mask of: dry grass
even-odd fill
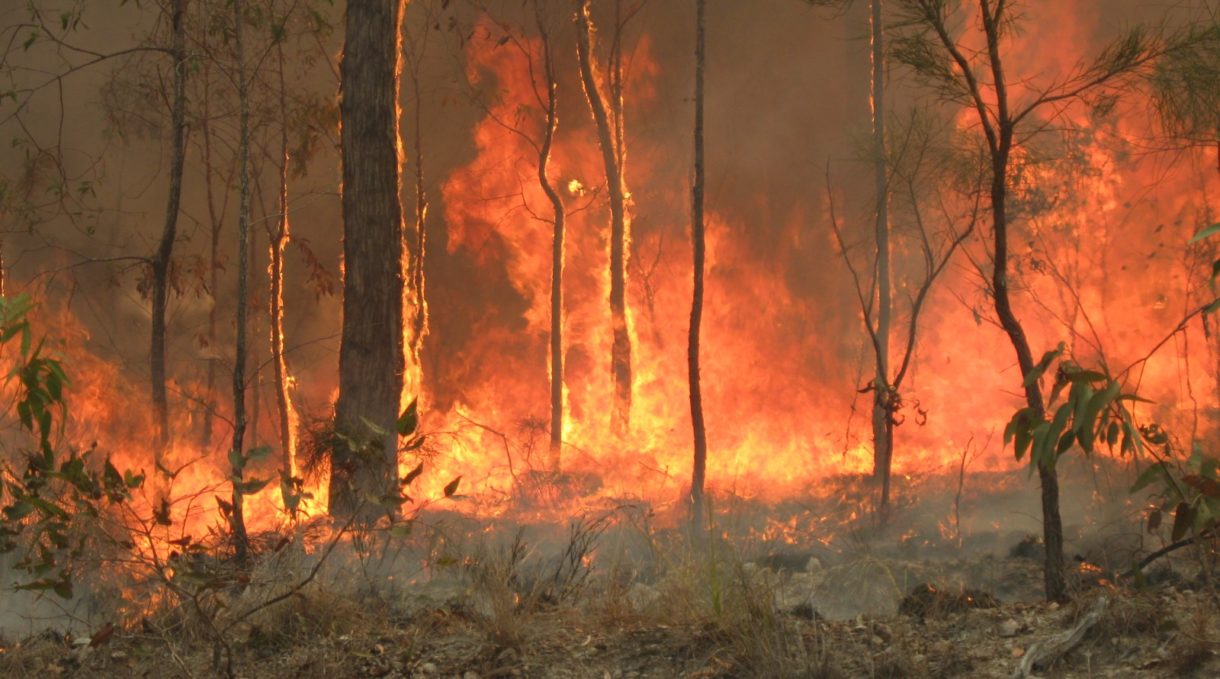
[[[1185,619],[1169,647],[1170,668],[1178,676],[1216,676],[1208,672],[1208,667],[1217,657],[1220,646],[1220,617],[1214,607],[1205,604],[1195,606],[1193,610],[1185,613]],[[1212,665],[1211,672],[1216,669]]]

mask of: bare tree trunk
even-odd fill
[[[604,98],[598,84],[593,64],[591,19],[589,13],[589,0],[577,0],[576,17],[578,57],[583,87],[595,122],[605,167],[611,214],[610,253],[610,290],[609,297],[612,327],[611,375],[614,387],[615,401],[612,413],[612,429],[619,434],[626,434],[630,429],[632,390],[632,349],[627,317],[625,294],[626,260],[626,223],[625,190],[619,162],[619,154]]]
[[[152,295],[150,353],[151,395],[157,425],[156,462],[159,467],[170,444],[172,433],[170,428],[167,389],[166,322],[168,295],[168,275],[176,234],[180,205],[185,152],[186,121],[186,99],[185,90],[186,72],[185,17],[187,0],[174,0],[171,10],[173,67],[174,72],[171,117],[171,151],[168,195],[165,221],[159,245],[151,260],[152,278]]]
[[[340,354],[340,390],[336,410],[336,428],[351,441],[368,442],[367,450],[355,450],[337,438],[332,455],[329,512],[338,518],[353,517],[366,524],[398,509],[390,500],[398,496],[397,437],[394,432],[402,390],[404,365],[403,340],[402,208],[399,202],[399,175],[397,101],[400,20],[406,3],[401,0],[370,0],[347,5],[345,21],[345,50],[341,65],[342,93],[341,97],[344,236],[344,278],[343,321]],[[383,503],[380,507],[365,501],[370,495]]]
[[[1000,17],[993,14],[996,10],[985,0],[979,0],[996,96],[997,134],[991,142],[992,182],[990,189],[994,234],[992,287],[997,317],[1014,348],[1022,376],[1030,375],[1035,365],[1024,329],[1011,306],[1008,283],[1008,252],[1009,242],[1006,204],[1007,192],[1007,175],[1015,125],[1008,106],[1006,82],[999,52]],[[1067,596],[1064,568],[1062,519],[1060,514],[1057,472],[1053,464],[1038,464],[1043,515],[1043,532],[1045,552],[1044,585],[1048,600],[1065,600]],[[1024,379],[1024,388],[1027,404],[1037,420],[1045,418],[1045,404],[1038,380]]]
[[[281,119],[278,210],[278,217],[275,228],[269,234],[269,333],[280,438],[283,457],[283,470],[289,479],[297,477],[295,413],[290,388],[290,375],[284,351],[285,343],[283,319],[283,304],[284,250],[290,236],[288,193],[288,166],[289,162],[286,93],[284,78],[283,48],[281,43],[277,48],[279,63],[279,105]]]
[[[543,141],[539,150],[538,173],[539,183],[551,204],[553,213],[553,223],[551,287],[550,360],[551,364],[550,403],[550,467],[553,472],[561,471],[561,454],[564,417],[563,292],[564,245],[565,229],[565,208],[561,199],[548,177],[547,170],[557,123],[557,87],[549,34],[544,24],[540,8],[536,3],[535,8],[538,27],[542,43],[547,93],[546,106],[546,117]]]
[[[893,419],[892,404],[893,396],[890,384],[890,354],[889,343],[892,304],[891,294],[890,253],[888,222],[888,178],[885,143],[884,37],[882,19],[882,0],[871,0],[872,127],[874,178],[876,209],[875,233],[878,307],[875,355],[876,365],[872,419],[874,447],[874,478],[881,482],[879,513],[884,521],[889,509],[892,454]]]
[[[704,93],[706,0],[697,0],[695,78],[694,163],[692,198],[693,290],[688,342],[688,377],[694,449],[691,491],[691,526],[697,531],[702,528],[707,447],[700,381],[700,367],[699,344],[704,288],[705,240],[704,227]]]
[[[249,119],[250,111],[244,56],[243,33],[243,5],[241,0],[233,0],[234,23],[234,45],[237,68],[240,113],[239,130],[239,182],[240,192],[238,222],[238,286],[236,304],[236,319],[235,360],[232,383],[234,406],[234,427],[230,458],[243,455],[244,436],[247,425],[245,408],[246,384],[247,319],[249,288],[249,268],[251,232],[249,222],[251,188],[250,183]],[[245,563],[248,558],[249,544],[244,522],[243,497],[240,487],[243,478],[244,464],[236,464],[232,470],[233,483],[231,527],[237,563]]]
[[[222,219],[216,207],[211,148],[210,95],[210,64],[206,59],[203,66],[204,86],[201,123],[202,128],[206,199],[209,218],[209,282],[212,304],[209,310],[207,327],[208,357],[206,376],[205,406],[202,419],[201,444],[205,450],[211,445],[214,410],[217,405],[215,394],[217,355],[217,338],[216,331],[219,296],[219,253]]]

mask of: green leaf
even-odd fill
[[[1181,540],[1191,529],[1193,525],[1196,513],[1194,508],[1189,504],[1183,502],[1178,504],[1175,513],[1174,523],[1171,535],[1171,539],[1175,541]]]
[[[1016,459],[1020,461],[1024,455],[1030,443],[1030,437],[1029,433],[1030,423],[1035,413],[1028,407],[1019,410],[1014,414],[1005,429],[1004,436],[1004,445],[1008,444],[1010,440],[1014,442],[1014,451]]]
[[[405,437],[414,434],[418,427],[418,399],[413,399],[396,421],[396,428],[399,435]]]
[[[412,452],[420,449],[426,441],[426,436],[419,435],[414,437],[406,444],[401,448],[405,452]]]
[[[1076,433],[1072,431],[1068,431],[1063,433],[1056,448],[1056,455],[1063,455],[1072,445],[1076,437]]]
[[[107,459],[104,464],[104,477],[106,485],[113,487],[125,487],[125,482],[123,477],[115,466]]]
[[[1141,490],[1146,487],[1155,480],[1160,479],[1168,481],[1169,477],[1169,471],[1167,467],[1167,463],[1159,462],[1148,467],[1138,476],[1136,481],[1131,488],[1129,492],[1133,494]]]
[[[228,454],[228,461],[232,470],[237,471],[244,470],[246,459],[239,449],[231,449]]]
[[[383,437],[389,435],[389,432],[384,428],[365,417],[361,416],[360,418],[365,425],[374,436],[379,437]]]
[[[1023,384],[1027,388],[1039,380],[1046,370],[1055,359],[1062,354],[1066,346],[1062,342],[1058,344],[1056,349],[1048,351],[1044,354],[1038,364],[1032,368],[1030,372],[1025,376]]]
[[[31,496],[26,498],[27,502],[33,505],[46,516],[53,516],[60,519],[68,519],[70,515],[66,511],[54,504],[38,497]]]
[[[32,513],[35,509],[33,505],[24,501],[18,501],[3,510],[3,511],[10,521],[18,521]]]
[[[260,461],[270,457],[272,450],[270,446],[259,446],[249,451],[246,456],[247,461]]]
[[[126,486],[130,489],[136,489],[142,486],[145,479],[145,473],[134,474],[129,470],[124,470],[124,481]]]
[[[1116,382],[1110,382],[1107,388],[1097,393],[1090,399],[1083,422],[1078,423],[1079,439],[1082,447],[1088,452],[1092,452],[1097,428],[1096,422],[1100,414],[1119,394],[1120,385]]]
[[[403,478],[401,482],[402,485],[408,485],[422,474],[424,467],[424,463],[421,462]]]
[[[241,495],[253,495],[260,491],[269,483],[270,479],[251,479],[242,481],[235,481],[233,485],[235,491]]]
[[[458,476],[445,486],[443,490],[445,498],[452,497],[456,492],[462,477]]]
[[[1060,406],[1057,410],[1051,426],[1051,431],[1056,439],[1061,431],[1063,431],[1066,426],[1068,418],[1072,412],[1072,407],[1069,402]]]
[[[1202,229],[1193,236],[1188,243],[1192,244],[1212,236],[1220,232],[1220,223],[1216,223]]]
[[[1032,444],[1031,461],[1038,465],[1049,469],[1054,466],[1054,458],[1051,452],[1051,445],[1059,437],[1050,435],[1051,423],[1043,421],[1032,430]]]
[[[1068,380],[1074,383],[1078,383],[1082,382],[1087,383],[1099,382],[1107,380],[1107,376],[1100,372],[1091,370],[1079,369],[1066,374]]]

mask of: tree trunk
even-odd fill
[[[402,390],[404,364],[403,339],[402,208],[399,202],[399,175],[397,103],[398,91],[398,37],[404,1],[400,0],[372,0],[348,3],[345,19],[345,49],[341,65],[341,97],[344,239],[343,319],[339,362],[340,380],[335,427],[347,439],[336,437],[332,457],[328,508],[332,516],[368,523],[397,510],[397,439],[395,427]]]
[[[564,243],[565,231],[565,209],[561,199],[548,177],[547,170],[557,123],[557,87],[549,36],[543,23],[540,9],[536,7],[538,14],[537,21],[542,43],[547,93],[544,135],[539,151],[538,172],[539,183],[551,204],[553,213],[552,263],[551,271],[550,376],[550,470],[557,473],[561,470],[561,455],[564,417],[563,294]]]
[[[245,406],[245,379],[247,340],[246,336],[249,288],[250,230],[249,218],[251,189],[250,184],[249,120],[250,108],[244,60],[243,29],[244,20],[241,0],[233,0],[234,40],[240,113],[239,128],[239,159],[238,268],[238,284],[236,304],[236,320],[235,358],[232,383],[234,406],[234,426],[230,460],[243,455],[244,434],[247,426]],[[249,544],[244,522],[243,497],[240,486],[243,480],[244,464],[233,464],[231,470],[233,482],[231,527],[237,563],[244,564],[248,558]]]
[[[994,242],[992,287],[997,317],[1014,348],[1023,380],[1027,404],[1036,419],[1045,419],[1045,404],[1038,381],[1025,379],[1036,366],[1024,329],[1011,306],[1008,283],[1008,252],[1009,242],[1006,204],[1008,163],[1013,144],[1014,123],[1008,107],[1006,84],[999,51],[1000,17],[994,15],[986,0],[981,0],[980,4],[996,96],[997,137],[991,141],[992,183],[990,189],[992,208]],[[1062,519],[1060,515],[1058,482],[1056,468],[1052,465],[1038,464],[1043,515],[1043,535],[1045,551],[1044,572],[1045,593],[1048,600],[1061,601],[1067,598],[1064,568]]]
[[[218,404],[215,395],[217,356],[217,337],[216,332],[219,296],[219,252],[223,210],[218,212],[215,201],[211,145],[210,112],[209,106],[210,94],[210,65],[206,59],[203,67],[204,87],[202,106],[201,130],[203,137],[203,145],[206,199],[209,218],[209,286],[212,302],[208,315],[207,336],[208,355],[206,373],[205,407],[202,418],[201,445],[205,450],[211,446],[214,411]]]
[[[414,160],[415,203],[413,237],[408,248],[409,264],[408,268],[409,284],[408,289],[411,316],[407,344],[408,354],[415,369],[422,372],[422,355],[423,341],[428,333],[428,313],[426,295],[425,254],[427,247],[426,229],[428,202],[425,181],[422,130],[422,99],[420,95],[420,79],[418,63],[413,63],[410,72],[411,95],[414,100],[413,128],[412,133]],[[422,375],[417,375],[417,389],[422,390]],[[406,56],[413,59],[409,51]]]
[[[269,234],[269,334],[280,439],[283,457],[283,471],[289,480],[297,477],[296,450],[296,415],[291,398],[289,370],[284,352],[285,342],[283,322],[283,304],[284,250],[290,236],[288,194],[288,167],[289,163],[286,96],[283,51],[281,43],[277,49],[279,61],[279,104],[281,120],[278,209],[279,214],[274,227]]]
[[[1035,366],[1031,350],[1023,329],[1011,306],[1007,278],[1008,244],[1006,206],[1006,181],[1008,148],[993,161],[994,177],[991,192],[993,212],[994,247],[994,268],[992,282],[996,313],[1017,354],[1018,365],[1023,376],[1029,375]],[[1066,585],[1064,577],[1063,535],[1059,504],[1059,491],[1056,467],[1039,464],[1038,469],[1041,486],[1041,499],[1043,514],[1043,534],[1045,550],[1044,582],[1047,599],[1057,601],[1066,599]],[[1039,384],[1035,379],[1025,384],[1026,401],[1036,419],[1045,417],[1045,407]]]
[[[156,420],[157,434],[155,460],[158,467],[162,467],[162,460],[170,445],[172,434],[170,427],[167,388],[166,323],[168,296],[168,275],[176,234],[180,205],[185,152],[186,105],[185,86],[187,66],[186,61],[185,24],[186,0],[174,0],[171,11],[173,67],[173,85],[171,119],[169,187],[165,220],[159,246],[151,259],[152,287],[150,354],[151,397]]]
[[[888,511],[891,475],[893,419],[889,371],[889,342],[892,304],[891,297],[890,252],[888,225],[888,181],[885,140],[884,71],[884,48],[882,16],[882,0],[871,0],[872,134],[876,217],[875,226],[877,292],[876,366],[872,420],[874,447],[874,478],[881,482],[879,513],[883,521]]]
[[[591,19],[589,13],[589,0],[577,0],[576,16],[578,59],[582,82],[596,127],[605,167],[611,214],[610,255],[610,289],[609,298],[612,328],[611,373],[615,398],[612,411],[612,430],[624,436],[630,429],[632,393],[632,349],[625,301],[626,255],[626,223],[625,190],[619,159],[619,153],[603,95],[600,89],[593,64]]]
[[[704,89],[706,0],[697,0],[696,20],[694,155],[694,173],[692,191],[693,290],[688,342],[688,376],[694,450],[691,492],[691,526],[697,531],[702,527],[707,446],[700,382],[699,341],[703,303],[705,246],[704,221]]]

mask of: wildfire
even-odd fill
[[[431,315],[466,314],[468,331],[439,339],[437,371],[408,377],[404,399],[421,398],[428,443],[400,460],[404,476],[423,458],[427,469],[412,495],[435,499],[459,475],[464,511],[492,513],[524,508],[524,494],[551,499],[551,510],[534,503],[527,510],[565,513],[575,504],[624,497],[667,506],[684,495],[690,467],[685,345],[691,290],[686,239],[687,190],[645,133],[626,125],[626,145],[633,150],[627,170],[634,221],[626,301],[633,342],[633,414],[629,432],[612,432],[613,389],[607,369],[613,330],[606,303],[608,295],[605,179],[592,125],[573,103],[580,87],[571,73],[558,84],[565,98],[550,174],[564,178],[569,219],[564,276],[564,445],[561,471],[548,476],[546,438],[551,233],[547,197],[536,183],[537,150],[530,141],[543,123],[534,94],[542,49],[537,39],[522,35],[510,44],[474,39],[465,43],[468,86],[497,92],[472,128],[472,156],[440,182],[448,256],[471,263],[472,309],[450,293],[450,310],[433,301]],[[709,439],[708,480],[713,491],[768,501],[803,496],[829,481],[869,473],[872,463],[860,347],[853,302],[808,292],[809,268],[846,276],[838,261],[776,262],[776,251],[820,247],[827,205],[813,193],[774,228],[779,244],[760,242],[748,207],[713,203],[707,219],[708,256],[703,375]],[[1138,133],[1150,124],[1144,112],[1122,110],[1108,116],[1073,106],[1062,110],[1081,130],[1066,147],[1016,149],[1014,194],[1030,235],[1015,256],[1023,287],[1018,310],[1038,351],[1067,339],[1083,355],[1114,365],[1129,365],[1163,337],[1200,293],[1199,277],[1181,243],[1216,210],[1217,176],[1199,178],[1196,167],[1153,163],[1138,156]],[[927,411],[926,424],[910,420],[899,429],[893,470],[900,475],[953,473],[968,440],[1003,430],[1021,381],[1002,335],[990,321],[979,271],[964,259],[938,283],[920,327],[907,398]],[[65,309],[48,306],[44,318],[74,374],[67,442],[97,441],[98,451],[126,467],[150,470],[149,424],[139,377],[101,357],[88,330]],[[197,502],[171,505],[181,535],[203,535],[218,519],[216,504],[205,491],[227,482],[223,451],[203,449],[186,432],[195,424],[186,413],[168,463],[167,495],[199,497]],[[1156,356],[1142,367],[1140,391],[1155,401],[1148,415],[1168,427],[1198,427],[1182,387],[1204,388],[1200,367],[1216,364],[1215,344],[1190,330],[1178,352]],[[1013,34],[1013,72],[1053,75],[1076,59],[1067,46],[1090,43],[1092,11],[1060,8],[1072,18],[1047,24],[1054,29]],[[662,67],[647,36],[636,51],[624,94],[626,120],[646,120],[663,109]],[[254,531],[285,521],[277,492],[252,495],[246,518]],[[971,472],[1009,470],[1016,464],[996,437],[969,462]],[[306,516],[324,511],[323,483],[313,480],[302,508]],[[778,524],[765,529],[776,540],[793,541],[798,525]],[[280,440],[270,420],[257,423],[259,441]],[[986,233],[968,251],[974,263],[986,258]],[[176,386],[180,394],[203,394],[204,387],[181,380]],[[960,133],[972,132],[969,110],[956,116]],[[308,391],[333,395],[333,385],[312,384]],[[252,473],[271,477],[277,467],[269,462]],[[1072,157],[1074,164],[1045,161],[1055,155]],[[223,350],[207,346],[208,355],[222,360]],[[917,247],[899,234],[898,249]],[[1022,86],[1013,97],[1037,95]]]

